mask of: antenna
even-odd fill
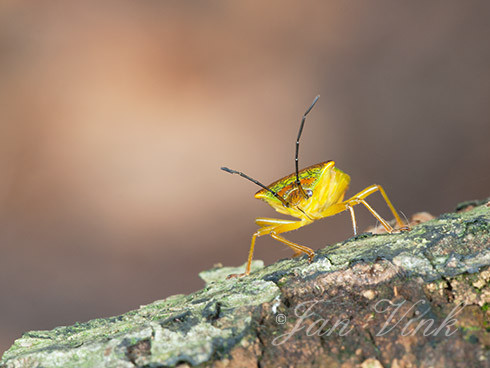
[[[289,207],[289,203],[284,200],[284,199],[271,189],[264,185],[258,181],[241,172],[227,168],[228,167],[221,167],[221,170],[225,171],[232,174],[237,174],[245,178],[272,193],[275,197],[279,199],[285,207]]]
[[[299,130],[297,139],[296,144],[295,160],[296,178],[295,184],[299,187],[300,191],[305,199],[308,199],[309,197],[302,187],[299,178],[299,165],[298,161],[299,149],[299,142],[307,115],[312,109],[320,97],[320,95],[317,95],[314,100],[310,107],[309,107],[303,115]]]

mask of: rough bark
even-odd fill
[[[189,295],[177,295],[158,301],[117,317],[99,319],[46,331],[25,332],[2,357],[0,367],[164,367],[183,366],[244,367],[286,367],[290,366],[339,367],[489,367],[489,333],[490,267],[490,204],[485,200],[459,205],[458,212],[446,214],[413,227],[409,232],[376,235],[366,233],[319,251],[311,264],[304,257],[284,260],[264,268],[259,260],[254,263],[254,271],[248,278],[226,279],[227,274],[241,272],[236,268],[217,268],[201,273],[206,288]]]

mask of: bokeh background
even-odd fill
[[[408,215],[424,209],[436,215],[453,209],[457,202],[489,196],[490,120],[490,2],[432,1],[391,2],[383,1],[279,2],[247,2],[129,1],[105,2],[1,1],[0,11],[0,353],[26,330],[45,329],[98,317],[116,315],[176,293],[188,293],[203,286],[196,273],[219,263],[230,266],[245,263],[255,216],[276,216],[276,212],[252,196],[259,188],[244,179],[219,171],[221,165],[241,170],[267,184],[293,171],[294,144],[301,116],[317,94],[322,96],[306,123],[300,151],[301,167],[331,159],[352,177],[350,194],[374,183],[383,184],[396,207]],[[316,249],[352,236],[350,216],[346,212],[288,234],[288,238]],[[268,263],[290,256],[290,250],[269,238],[259,239],[255,257]],[[356,211],[361,229],[376,223],[363,208]],[[390,214],[377,194],[369,200],[384,216]]]

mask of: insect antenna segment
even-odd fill
[[[296,142],[295,163],[295,167],[296,179],[295,183],[298,187],[301,193],[306,200],[310,197],[305,191],[303,188],[299,179],[299,164],[298,160],[299,152],[299,143],[302,132],[306,118],[308,114],[312,109],[320,97],[320,95],[317,95],[314,100],[310,107],[309,107],[303,115],[298,134]]]
[[[260,182],[241,172],[227,168],[228,167],[221,167],[221,170],[233,174],[237,174],[245,178],[263,188],[267,190],[280,200],[285,207],[289,207],[289,203],[283,198],[277,194],[277,193]]]

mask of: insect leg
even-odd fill
[[[275,226],[285,224],[291,224],[299,222],[296,220],[292,220],[282,219],[270,218],[260,217],[255,219],[255,223],[259,226],[262,227]]]
[[[399,215],[389,199],[385,191],[381,185],[373,184],[365,189],[354,196],[351,198],[354,198],[363,199],[377,191],[379,191],[383,197],[388,206],[395,218],[397,223],[400,227],[406,226]]]
[[[380,221],[383,226],[388,232],[392,232],[393,229],[367,202],[363,199],[376,192],[379,191],[393,214],[399,227],[404,230],[408,230],[409,228],[401,219],[399,215],[386,194],[382,186],[374,184],[366,188],[349,199],[343,202],[351,206],[361,203]]]
[[[308,254],[310,262],[314,255],[314,251],[309,248],[289,241],[277,235],[279,233],[295,230],[310,223],[306,221],[296,221],[279,219],[269,218],[257,218],[256,223],[262,227],[253,234],[246,267],[245,272],[246,273],[229,275],[228,278],[245,276],[250,273],[256,239],[258,237],[269,234],[275,239],[280,241],[288,246],[295,251],[294,256],[304,253]]]
[[[312,261],[314,256],[314,252],[313,250],[309,248],[290,241],[281,236],[276,234],[275,232],[271,232],[271,237],[287,245],[294,250],[295,250],[295,254],[292,257],[297,256],[303,253],[307,254],[310,262]]]
[[[348,205],[347,207],[349,210],[351,215],[352,223],[353,227],[354,235],[357,235],[357,228],[355,215],[354,210],[352,206]]]
[[[256,224],[262,227],[270,226],[274,225],[275,228],[279,225],[290,224],[295,224],[299,221],[282,219],[268,218],[256,218],[255,223],[256,221]],[[298,248],[294,242],[293,244],[295,245],[291,245],[286,243],[294,252],[293,257],[299,256],[300,255],[304,253],[302,250],[298,249]],[[272,235],[272,231],[271,233],[271,237]]]
[[[251,265],[253,257],[254,250],[256,239],[257,237],[268,234],[277,226],[275,225],[271,225],[273,226],[266,226],[262,227],[253,234],[250,248],[246,266],[245,273],[239,274],[233,274],[227,276],[229,277],[226,278],[240,277],[244,276],[249,275],[251,269]]]
[[[292,221],[289,223],[284,223],[277,226],[270,232],[271,237],[287,245],[295,251],[294,257],[300,254],[297,253],[307,253],[310,263],[314,256],[314,251],[306,246],[303,246],[288,240],[283,237],[278,235],[278,234],[290,231],[295,230],[312,222],[306,221]]]
[[[349,202],[352,206],[353,205],[361,203],[370,211],[373,216],[377,218],[377,219],[383,226],[386,230],[386,231],[390,233],[394,230],[391,225],[378,214],[364,199],[354,199]]]

